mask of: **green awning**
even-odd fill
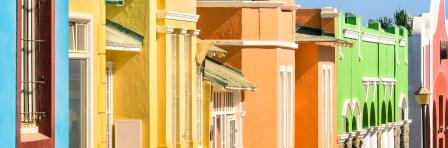
[[[245,79],[242,73],[239,71],[225,65],[214,60],[210,58],[206,58],[205,61],[204,68],[205,66],[204,71],[205,79],[209,80],[225,88],[225,89],[242,90],[255,90],[257,86],[253,83]]]
[[[141,50],[144,37],[141,35],[131,30],[126,28],[119,24],[111,21],[110,20],[106,20],[106,49],[111,50],[133,51],[139,51]]]
[[[107,4],[113,4],[120,5],[120,6],[124,5],[124,0],[105,0]]]

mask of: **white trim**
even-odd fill
[[[382,36],[381,35],[380,42],[380,43],[385,44],[391,45],[395,45],[396,41],[396,39],[392,37]]]
[[[113,100],[113,62],[107,61],[106,63],[106,102],[106,134],[107,132],[107,127],[111,126],[110,127],[110,135],[109,135],[111,139],[110,140],[112,141],[108,141],[108,137],[106,137],[106,147],[108,148],[112,148],[113,140],[113,135],[112,137],[113,130],[113,126],[112,126],[114,122],[113,113],[113,105],[114,107]],[[107,121],[107,116],[109,115],[111,116],[110,119],[112,121],[110,126],[108,122]],[[110,85],[107,85],[108,84],[107,82],[108,80]],[[109,70],[109,71],[107,70],[108,68]],[[109,107],[109,111],[108,109]]]
[[[394,78],[381,78],[382,83],[383,82],[387,82],[392,83],[396,82],[396,79]]]
[[[142,49],[140,48],[127,47],[115,46],[106,46],[106,49],[109,50],[123,51],[127,51],[138,52]]]
[[[294,49],[298,48],[298,44],[294,43],[296,42],[278,41],[270,41],[252,40],[215,40],[215,45],[222,46],[262,46],[274,46],[286,48]]]
[[[406,40],[402,39],[399,41],[399,45],[402,47],[406,46],[407,42],[406,44]]]
[[[280,7],[286,5],[286,2],[272,1],[198,1],[197,3],[197,7],[243,7],[262,8],[262,7],[269,8],[273,8]]]
[[[368,33],[364,32],[362,36],[362,40],[364,41],[378,43],[380,42],[381,36],[376,34]]]
[[[347,38],[354,39],[358,40],[359,38],[360,32],[355,30],[349,29],[344,29],[343,32],[344,37]]]
[[[158,26],[156,27],[157,33],[161,33],[172,34],[174,31],[174,27],[160,26]]]
[[[88,85],[89,88],[87,89],[88,93],[88,97],[86,101],[87,105],[86,113],[87,117],[86,116],[87,122],[87,129],[81,129],[83,130],[87,130],[86,139],[86,144],[89,148],[94,146],[94,111],[95,106],[94,101],[94,81],[94,45],[94,34],[95,30],[94,25],[94,17],[92,14],[77,12],[69,12],[69,21],[85,21],[88,25],[89,37],[88,42],[89,46],[88,53],[88,58],[86,59],[88,67],[87,77]],[[80,59],[79,54],[75,52],[71,52],[71,54],[69,50],[69,58],[76,59]]]
[[[197,22],[199,18],[199,15],[187,13],[183,13],[179,12],[164,10],[161,10],[157,11],[157,19],[164,19],[173,20],[182,21],[193,22]]]
[[[330,7],[325,7],[321,9],[321,17],[324,18],[334,18],[340,15],[337,10],[336,8]]]

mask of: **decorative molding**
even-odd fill
[[[175,28],[171,27],[163,26],[157,26],[157,33],[165,33],[169,34],[173,33]]]
[[[340,15],[337,10],[336,8],[330,7],[325,7],[321,9],[321,17],[324,18],[334,18]]]
[[[363,33],[362,38],[363,41],[378,43],[380,42],[381,36],[376,34],[367,33]]]
[[[277,41],[270,41],[252,40],[215,40],[215,45],[228,46],[273,46],[287,48],[294,49],[298,48],[298,44],[294,43],[296,42]]]
[[[381,36],[380,41],[380,43],[391,45],[395,45],[396,41],[396,39],[392,37]]]
[[[188,30],[188,33],[192,35],[196,36],[200,34],[200,30]]]
[[[106,49],[109,50],[125,51],[128,51],[137,52],[141,50],[141,47],[137,48],[133,47],[127,47],[111,46],[106,46]]]
[[[402,39],[399,41],[399,45],[402,47],[406,46],[406,40]]]
[[[197,3],[197,7],[243,7],[262,8],[272,8],[281,7],[287,4],[285,3],[287,2],[269,1],[198,1]]]
[[[391,45],[395,45],[396,39],[394,38],[381,35],[369,33],[363,33],[362,38],[363,41],[371,42],[375,43],[379,43]]]
[[[360,32],[355,30],[349,29],[344,29],[343,32],[345,38],[355,39],[358,40],[359,38]]]
[[[177,12],[173,11],[159,10],[157,13],[157,18],[160,19],[176,20],[181,21],[193,22],[197,22],[199,18],[199,15],[194,14],[186,13]]]

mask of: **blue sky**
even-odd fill
[[[300,5],[303,8],[321,8],[327,6],[336,7],[338,11],[349,12],[354,12],[362,17],[363,23],[364,24],[368,23],[368,19],[375,19],[379,17],[386,16],[393,16],[394,11],[400,8],[407,10],[414,16],[419,15],[422,13],[429,11],[430,0],[296,0],[296,4]]]

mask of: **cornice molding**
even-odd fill
[[[269,8],[282,7],[287,4],[286,3],[286,2],[267,1],[198,1],[197,3],[197,7],[239,7],[243,7],[262,8]]]
[[[356,30],[348,29],[344,29],[343,32],[344,37],[347,38],[354,39],[358,40],[359,38],[360,32]]]
[[[176,12],[174,11],[161,10],[157,12],[157,18],[160,19],[176,20],[181,21],[193,22],[197,22],[199,18],[199,15],[187,13]]]
[[[270,41],[252,40],[216,40],[215,45],[230,46],[273,46],[287,48],[294,49],[298,48],[298,44],[294,43],[296,42],[278,41]]]

